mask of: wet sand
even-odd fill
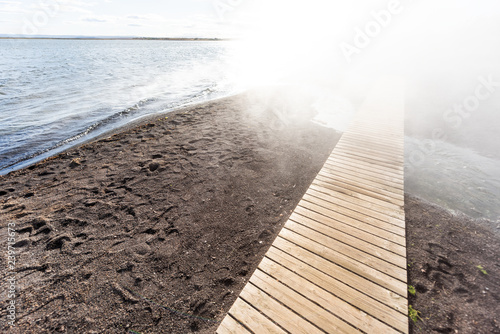
[[[313,111],[304,109],[300,117],[287,117],[282,102],[270,100],[257,104],[250,93],[183,109],[130,126],[119,133],[68,151],[29,168],[0,177],[0,240],[7,240],[7,222],[16,222],[16,275],[18,291],[17,327],[9,328],[4,321],[0,330],[9,333],[213,333],[340,137],[339,133],[310,123]],[[468,221],[407,196],[408,248],[410,284],[417,286],[417,296],[409,301],[421,312],[422,321],[413,326],[414,332],[459,333],[495,333],[498,329],[495,307],[498,303],[499,266],[493,259],[499,250],[498,238],[489,232],[474,228]],[[6,292],[4,288],[1,293],[2,320],[6,317]],[[1,257],[0,262],[2,278],[6,275],[6,257]],[[485,276],[475,266],[480,264],[489,272]],[[470,327],[466,319],[483,321]]]

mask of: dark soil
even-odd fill
[[[409,282],[416,290],[416,295],[409,298],[409,303],[415,310],[420,311],[420,319],[415,323],[411,323],[411,333],[463,333],[480,334],[500,333],[500,236],[484,226],[489,225],[462,215],[454,215],[443,209],[410,196],[406,196],[405,203],[409,272]],[[478,266],[485,270],[484,274]]]
[[[0,239],[7,241],[7,223],[15,222],[17,231],[15,247],[18,253],[15,274],[17,282],[17,326],[10,329],[6,322],[7,293],[4,285],[1,292],[1,333],[213,333],[313,179],[340,137],[335,131],[309,123],[312,114],[286,118],[281,103],[250,104],[246,96],[238,96],[170,113],[137,127],[72,150],[31,167],[0,178]],[[6,278],[6,257],[2,256],[0,263],[2,279]]]

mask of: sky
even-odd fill
[[[88,1],[78,0],[0,0],[0,34],[33,35],[75,35],[98,36],[134,36],[157,37],[212,37],[233,35],[228,27],[231,23],[227,22],[223,16],[229,11],[227,6],[220,10],[219,2],[226,3],[218,0],[169,0],[165,1],[145,0],[92,0]]]
[[[425,30],[429,23],[441,22],[444,27],[458,20],[468,20],[479,17],[500,17],[500,3],[495,0],[442,0],[438,2],[427,0],[354,0],[347,1],[319,0],[298,1],[288,0],[169,0],[162,1],[144,0],[0,0],[0,34],[35,35],[131,36],[156,37],[240,37],[251,32],[279,35],[300,36],[320,35],[324,37],[334,30],[352,34],[356,25],[362,25],[371,19],[370,14],[373,10],[379,11],[387,8],[391,2],[395,2],[405,9],[413,7],[412,12],[420,15],[420,22],[415,21],[413,27],[416,32]]]

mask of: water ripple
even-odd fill
[[[226,42],[112,41],[79,41],[31,40],[27,41],[0,41],[0,71],[3,77],[0,81],[0,174],[25,166],[101,133],[122,125],[136,118],[178,107],[189,103],[215,98],[232,93],[232,84],[226,80],[230,69],[224,61],[226,52],[231,48],[231,44]]]

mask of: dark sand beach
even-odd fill
[[[137,126],[131,126],[116,134],[68,151],[29,168],[0,177],[0,236],[6,250],[7,223],[16,223],[16,252],[17,316],[16,327],[11,328],[2,320],[1,333],[213,333],[341,136],[338,132],[308,122],[313,114],[304,110],[300,117],[282,118],[284,106],[278,101],[256,104],[249,93],[183,109],[147,120]],[[418,292],[409,301],[422,317],[411,329],[415,333],[499,333],[499,324],[497,319],[500,293],[499,237],[464,217],[454,216],[439,208],[407,195],[407,204],[409,280]],[[0,318],[6,319],[7,291],[2,286]],[[7,276],[7,259],[3,256],[0,260],[2,280]],[[488,275],[482,274],[476,265],[482,265]]]

